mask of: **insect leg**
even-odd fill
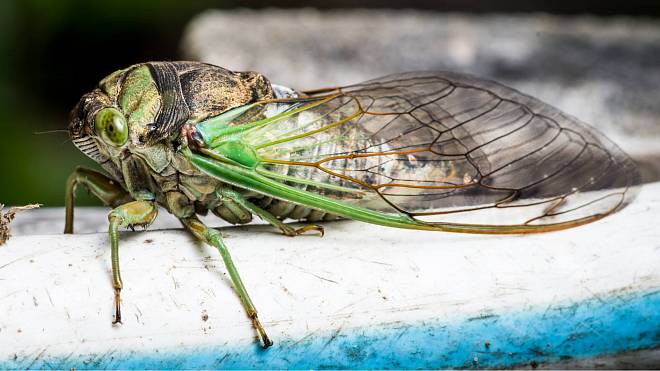
[[[233,190],[224,189],[220,191],[222,196],[230,199],[247,209],[278,229],[284,234],[288,236],[295,236],[303,234],[309,231],[317,231],[322,237],[324,234],[324,229],[322,226],[310,224],[296,229],[286,224],[269,212],[255,205],[249,201],[241,194]]]
[[[66,209],[65,229],[64,233],[73,234],[74,202],[74,196],[77,186],[81,185],[87,188],[91,193],[102,201],[106,205],[115,207],[132,200],[129,194],[122,188],[120,184],[101,173],[96,171],[78,167],[69,177],[67,181],[65,201]]]
[[[109,224],[109,234],[111,245],[112,281],[115,292],[115,319],[112,324],[121,323],[120,296],[120,292],[123,286],[120,274],[118,250],[118,227],[148,226],[155,218],[157,214],[157,208],[151,201],[132,201],[116,208],[111,211],[108,216]]]
[[[224,219],[234,224],[242,224],[249,223],[252,219],[252,213],[248,210],[232,200],[227,198],[222,198],[222,206],[216,209],[216,212],[221,215]]]
[[[243,306],[257,331],[262,342],[263,347],[266,348],[272,345],[272,341],[268,337],[263,327],[258,318],[256,309],[254,306],[234,264],[227,248],[223,242],[220,232],[214,229],[209,228],[205,225],[196,217],[180,219],[185,227],[199,239],[217,248],[222,258]]]

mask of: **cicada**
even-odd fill
[[[68,128],[74,145],[102,166],[104,172],[77,168],[67,182],[65,233],[73,233],[73,198],[76,187],[82,185],[112,209],[108,215],[116,321],[121,322],[120,293],[122,288],[118,252],[118,228],[150,225],[157,214],[157,204],[176,216],[193,235],[218,249],[237,293],[265,348],[271,344],[219,231],[204,225],[197,217],[209,211],[232,224],[245,224],[257,216],[288,236],[324,231],[316,222],[344,218],[398,228],[434,231],[491,234],[522,234],[554,231],[590,223],[621,209],[632,200],[641,178],[633,161],[611,141],[591,127],[545,103],[498,83],[462,74],[447,72],[416,72],[396,74],[353,85],[300,92],[271,82],[256,72],[234,72],[213,65],[195,62],[153,62],[134,65],[106,76],[93,91],[84,95],[72,111]],[[310,223],[298,229],[283,222],[288,219]]]

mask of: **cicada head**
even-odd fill
[[[229,109],[260,100],[274,97],[271,85],[262,75],[251,72],[233,72],[217,66],[196,62],[149,62],[135,65],[113,73],[103,79],[93,91],[82,96],[70,115],[69,130],[73,143],[85,154],[101,164],[119,164],[120,159],[130,153],[136,153],[140,156],[149,156],[151,146],[175,149],[185,123],[192,124],[221,113]]]
[[[69,133],[74,144],[85,154],[105,166],[119,165],[119,159],[131,152],[136,148],[143,148],[153,144],[159,140],[153,134],[159,110],[164,104],[148,68],[144,65],[137,65],[113,73],[103,79],[93,91],[83,95],[70,114],[69,123]]]
[[[70,112],[68,129],[73,144],[87,156],[100,163],[107,161],[108,157],[107,151],[102,151],[102,144],[95,132],[95,127],[94,123],[96,114],[104,108],[112,106],[109,97],[98,89],[83,95],[72,111]]]

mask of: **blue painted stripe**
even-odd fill
[[[157,353],[144,354],[138,350],[116,351],[109,354],[71,357],[44,354],[37,359],[0,360],[0,369],[17,368],[136,369],[209,368],[242,369],[266,368],[291,369],[353,368],[368,369],[417,368],[454,368],[469,367],[498,368],[539,362],[554,362],[568,358],[583,358],[660,346],[660,290],[642,293],[613,294],[605,298],[597,298],[566,305],[525,309],[476,318],[464,318],[453,323],[426,322],[410,324],[394,323],[378,328],[348,329],[322,335],[314,335],[301,340],[279,340],[274,347],[264,351],[254,345],[233,348],[219,347],[168,350],[164,348]]]

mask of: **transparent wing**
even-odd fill
[[[638,170],[630,158],[608,139],[591,127],[543,102],[497,83],[455,73],[419,72],[393,75],[346,87],[307,92],[307,98],[270,102],[255,105],[234,120],[231,125],[252,125],[238,134],[241,140],[255,148],[260,161],[255,170],[262,175],[300,189],[362,207],[392,214],[404,214],[423,222],[442,222],[499,225],[542,225],[568,222],[611,213],[631,202],[640,179]]]

